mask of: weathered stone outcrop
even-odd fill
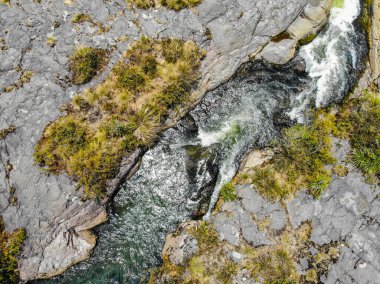
[[[336,159],[347,166],[349,170],[348,176],[342,177],[334,175],[331,184],[320,199],[315,199],[304,191],[299,192],[293,200],[282,202],[271,202],[262,197],[251,185],[240,185],[236,188],[238,197],[236,201],[225,202],[214,211],[210,222],[218,234],[220,246],[226,248],[223,252],[225,256],[220,256],[220,250],[211,250],[198,254],[193,251],[197,259],[202,258],[204,254],[208,254],[208,259],[230,259],[238,265],[232,277],[234,283],[255,283],[246,267],[243,261],[250,253],[246,246],[270,251],[285,242],[306,224],[310,224],[310,235],[307,234],[306,246],[297,244],[292,241],[285,246],[296,262],[299,275],[308,281],[321,281],[321,283],[375,283],[380,277],[380,269],[379,222],[380,188],[366,183],[364,177],[350,164],[345,163],[350,149],[349,143],[344,140],[334,140],[334,151]],[[256,150],[247,161],[240,171],[248,173],[252,167],[264,162],[266,153],[260,156]],[[217,272],[224,273],[225,266],[217,263],[202,264],[207,272],[211,266]],[[174,256],[178,249],[168,241],[165,246],[165,251],[170,251]],[[176,233],[176,238],[180,239],[189,232],[181,230]],[[185,278],[188,272],[189,264],[174,264],[184,266],[183,271]],[[323,275],[310,276],[315,273],[315,267],[322,269]],[[193,221],[181,226],[188,227],[197,226],[198,221]],[[155,279],[157,283],[162,283],[161,279],[165,279],[165,274]],[[286,239],[277,238],[285,231]],[[275,257],[275,252],[271,251],[271,257]],[[305,234],[297,236],[296,240],[303,236]]]
[[[280,39],[275,39],[265,46],[258,56],[263,58],[267,62],[280,65],[288,63],[294,56],[299,42],[303,40],[308,41],[308,38],[314,38],[328,20],[329,12],[332,4],[332,0],[312,0],[306,5],[301,15],[296,18],[296,19],[280,37]]]
[[[28,236],[22,256],[20,268],[22,280],[49,277],[63,271],[69,266],[86,258],[94,246],[94,239],[88,230],[106,220],[105,205],[92,201],[81,201],[81,190],[76,191],[76,183],[64,175],[48,175],[33,163],[33,149],[46,125],[61,115],[60,107],[71,99],[73,95],[97,84],[103,80],[121,55],[128,47],[129,43],[143,35],[154,37],[166,37],[171,36],[194,40],[208,52],[202,67],[202,79],[198,90],[193,96],[195,104],[206,91],[229,79],[240,65],[259,52],[269,42],[272,37],[285,31],[294,21],[307,4],[307,0],[257,1],[241,1],[205,0],[195,9],[177,12],[161,9],[130,11],[123,0],[109,1],[37,1],[11,0],[9,5],[0,5],[0,130],[14,125],[17,129],[0,142],[0,210],[8,230],[20,227],[26,227]],[[76,45],[87,45],[106,49],[111,52],[108,67],[87,85],[80,87],[71,85],[69,81],[68,59]],[[110,195],[118,188],[121,179],[128,175],[137,159],[132,159],[123,169],[117,180],[112,181]],[[73,23],[71,19],[80,12],[91,15],[92,22]],[[28,80],[22,75],[28,73]]]

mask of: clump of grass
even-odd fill
[[[349,139],[352,147],[351,160],[357,168],[359,168],[368,178],[372,182],[378,183],[380,179],[380,97],[375,89],[373,92],[365,91],[361,97],[348,100],[343,106],[337,117],[337,125],[339,129],[339,135]]]
[[[155,7],[155,1],[153,0],[127,0],[127,2],[128,2],[134,6],[140,9],[147,9]]]
[[[42,136],[36,146],[34,155],[36,163],[53,173],[65,172],[76,180],[84,187],[85,197],[102,197],[105,193],[108,181],[117,175],[122,158],[140,147],[148,147],[154,143],[170,110],[179,105],[185,103],[200,76],[199,69],[203,53],[194,42],[173,39],[155,40],[147,38],[143,38],[133,44],[124,57],[114,68],[107,79],[99,86],[74,97],[71,103],[66,106],[67,115],[60,118],[46,127]],[[180,45],[181,52],[176,54],[176,60],[168,59],[164,56],[164,49],[173,41]],[[79,69],[87,70],[89,63],[85,62]],[[86,62],[87,52],[91,52],[86,49],[84,57]],[[82,76],[81,82],[85,81]]]
[[[259,192],[268,198],[273,200],[284,199],[293,195],[302,188],[308,188],[311,194],[318,198],[330,183],[330,173],[325,169],[325,165],[334,163],[334,159],[331,153],[331,144],[330,133],[336,129],[331,123],[331,119],[330,115],[316,112],[314,116],[312,123],[308,125],[296,125],[284,130],[282,134],[282,138],[275,142],[276,153],[270,162],[256,168],[251,180]]]
[[[231,182],[224,184],[222,188],[221,187],[220,195],[223,200],[227,202],[236,200],[237,197],[235,187]]]
[[[213,247],[218,244],[218,235],[215,229],[212,224],[209,224],[205,221],[201,221],[199,225],[195,227],[191,228],[190,233],[191,234],[197,239],[199,247],[199,251],[202,252],[200,253],[205,252]]]
[[[79,14],[74,15],[72,19],[72,22],[75,23],[82,23],[88,21],[86,22],[90,22],[92,19],[90,15],[88,14],[83,13],[79,13]]]
[[[250,259],[249,269],[253,278],[256,279],[261,279],[260,283],[296,283],[298,279],[298,275],[295,268],[293,261],[288,251],[279,246],[271,250],[256,251],[254,255]]]
[[[89,47],[82,47],[77,49],[76,49],[70,58],[70,70],[72,74],[72,79],[73,83],[79,85],[87,83],[97,74],[99,70],[101,70],[103,66],[106,62],[106,50]]]
[[[348,168],[346,166],[339,164],[338,164],[334,166],[332,170],[333,173],[341,177],[343,177],[347,176],[348,172]]]
[[[56,45],[57,39],[56,37],[52,36],[48,36],[47,39],[47,44],[52,47],[54,47]]]
[[[26,233],[25,229],[19,229],[12,232],[6,232],[4,228],[4,224],[2,219],[0,216],[0,283],[18,283],[19,279],[19,273],[17,269],[18,257],[20,255],[22,246],[26,238]]]
[[[186,8],[190,8],[199,5],[201,2],[201,0],[149,0],[127,0],[127,2],[140,9],[147,9],[155,7],[157,7],[160,5],[176,11],[179,11]]]

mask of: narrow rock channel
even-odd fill
[[[329,22],[322,32],[309,44],[302,47],[295,59],[283,67],[267,65],[263,62],[248,63],[241,67],[230,81],[208,93],[199,105],[174,127],[163,133],[158,144],[144,155],[140,168],[132,178],[127,181],[113,202],[108,223],[97,228],[98,244],[89,260],[69,269],[64,275],[46,282],[49,283],[138,283],[148,279],[150,269],[160,265],[162,249],[166,235],[174,230],[179,223],[192,218],[208,217],[217,199],[221,186],[235,175],[241,158],[251,148],[264,146],[277,136],[279,130],[295,121],[304,121],[308,117],[304,115],[314,106],[321,107],[333,102],[339,102],[353,86],[360,73],[366,51],[366,44],[362,29],[356,19],[359,14],[360,4],[358,0],[346,0],[346,8],[332,9]]]

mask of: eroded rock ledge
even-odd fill
[[[0,83],[0,130],[14,125],[17,129],[0,142],[0,210],[8,230],[25,227],[28,235],[20,265],[21,280],[25,281],[38,278],[47,278],[62,272],[69,266],[88,257],[95,244],[95,240],[89,229],[105,221],[107,217],[105,206],[94,201],[81,201],[74,182],[64,175],[46,175],[33,161],[33,149],[46,125],[61,115],[59,108],[75,94],[100,83],[130,43],[143,35],[154,37],[176,37],[193,40],[208,52],[202,66],[202,81],[198,91],[193,94],[194,105],[200,100],[204,93],[229,79],[243,62],[256,57],[272,38],[300,21],[299,15],[317,6],[325,7],[331,1],[309,1],[305,0],[261,1],[225,1],[205,0],[197,8],[176,12],[163,9],[139,10],[130,11],[124,1],[41,1],[14,0],[8,5],[0,5],[1,18]],[[79,45],[87,45],[112,51],[108,65],[101,74],[85,86],[79,87],[69,84],[68,59],[74,48]],[[119,178],[126,177],[138,159],[138,152],[125,166],[119,174]],[[78,13],[90,14],[93,22],[74,23],[70,20]],[[325,18],[319,20],[311,19],[312,32],[324,22]],[[284,54],[292,54],[293,46],[284,44]],[[120,186],[120,179],[114,181],[110,194]],[[297,40],[302,37],[295,34]]]
[[[304,191],[299,192],[292,201],[272,202],[263,197],[250,184],[236,185],[236,199],[232,201],[224,201],[222,196],[208,224],[200,221],[192,221],[182,224],[175,233],[168,235],[163,252],[164,265],[152,276],[151,283],[186,283],[199,280],[204,283],[265,283],[288,281],[299,283],[371,283],[380,277],[380,264],[378,240],[379,236],[379,223],[380,187],[366,184],[365,177],[352,165],[345,162],[351,146],[344,140],[334,140],[334,150],[337,163],[342,163],[349,168],[345,176],[334,175],[330,185],[320,199],[315,199]],[[246,172],[266,161],[268,156],[266,152],[253,151],[240,171]]]

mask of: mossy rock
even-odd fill
[[[81,85],[89,82],[98,72],[102,70],[102,68],[107,61],[107,53],[105,50],[96,48],[88,47],[82,47],[76,49],[70,58],[70,70],[72,74],[72,80],[74,84]]]

